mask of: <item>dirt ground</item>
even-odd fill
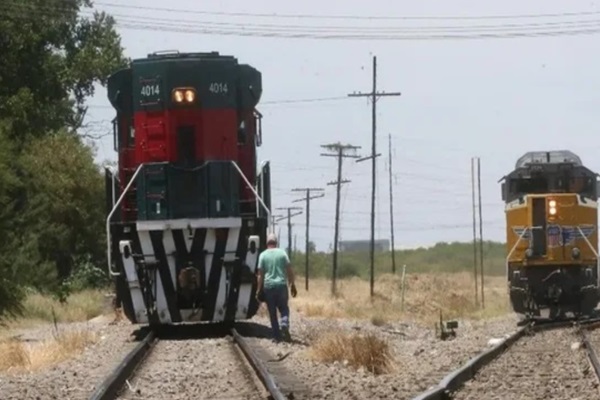
[[[409,399],[437,384],[442,377],[460,366],[487,346],[490,339],[504,336],[516,330],[517,317],[510,312],[502,279],[489,279],[486,283],[486,309],[481,309],[474,304],[474,285],[468,275],[423,275],[408,275],[405,283],[404,302],[402,298],[402,283],[399,277],[383,276],[376,281],[376,295],[372,300],[369,295],[369,283],[358,279],[339,281],[337,296],[331,296],[329,281],[311,280],[309,293],[305,291],[302,279],[298,283],[298,297],[290,300],[293,343],[273,343],[269,338],[251,338],[253,343],[262,347],[275,357],[288,354],[280,363],[304,382],[311,383],[311,398],[320,399]],[[114,323],[114,315],[107,314],[85,322],[73,322],[56,325],[44,324],[5,331],[0,336],[0,390],[4,399],[85,399],[135,344],[133,333],[139,328],[124,320]],[[219,387],[231,394],[230,376],[222,371],[237,371],[232,364],[232,357],[218,357],[223,350],[222,344],[218,353],[203,345],[199,354],[209,354],[211,372],[197,377],[182,387],[173,382],[170,399],[192,391],[196,397],[203,398],[202,386],[210,383],[212,397],[219,393]],[[459,325],[454,339],[442,341],[439,337],[440,310],[444,319],[456,319]],[[160,357],[164,362],[151,366],[152,377],[169,376],[173,362],[171,356]],[[206,356],[185,357],[188,366],[179,370],[185,375],[195,370],[194,366],[206,368]],[[269,327],[264,305],[251,321]]]

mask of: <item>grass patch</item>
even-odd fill
[[[15,339],[10,339],[0,342],[0,371],[7,372],[30,372],[45,368],[57,364],[80,354],[87,346],[98,342],[98,337],[95,333],[85,330],[75,330],[59,334],[41,343],[29,345]]]
[[[372,373],[377,375],[391,372],[393,368],[393,358],[388,343],[372,334],[362,335],[355,333],[350,334],[339,332],[332,332],[324,335],[317,340],[313,346],[312,350],[312,354],[314,358],[320,361],[328,363],[339,362],[357,369],[362,367]]]
[[[68,297],[66,303],[61,303],[52,297],[36,293],[29,294],[24,303],[24,313],[22,319],[27,320],[34,321],[53,322],[55,317],[57,322],[75,322],[86,321],[99,315],[106,311],[106,306],[107,302],[103,292],[99,290],[85,290],[81,292],[75,293]]]
[[[486,319],[511,313],[505,279],[504,277],[485,277],[485,308],[478,307],[475,303],[475,289],[473,277],[468,273],[412,273],[405,276],[404,310],[402,306],[402,283],[400,277],[388,274],[377,277],[375,283],[375,295],[371,299],[369,281],[357,277],[338,280],[338,292],[335,297],[331,296],[330,281],[326,279],[311,279],[309,292],[299,290],[298,296],[290,300],[290,305],[298,312],[308,317],[335,318],[349,318],[367,320],[377,326],[400,320],[410,320],[430,324],[439,321],[439,312],[442,311],[444,319],[455,318]]]

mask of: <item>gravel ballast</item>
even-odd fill
[[[65,332],[84,329],[98,334],[99,338],[97,343],[87,348],[80,354],[74,358],[44,369],[30,373],[24,372],[14,372],[0,373],[0,396],[3,400],[12,399],[26,400],[31,399],[87,399],[110,372],[136,344],[132,335],[137,328],[125,321],[110,326],[107,319],[101,318],[87,323],[60,324],[59,332]],[[20,340],[32,345],[52,337],[54,328],[49,326],[42,328],[22,330],[18,333]]]
[[[517,330],[517,318],[512,315],[485,321],[459,321],[456,339],[444,341],[437,338],[433,326],[424,327],[414,324],[398,322],[377,326],[368,321],[305,318],[296,312],[291,314],[293,343],[274,343],[268,338],[248,338],[249,344],[266,350],[273,358],[282,360],[267,365],[275,365],[294,375],[299,381],[310,387],[310,399],[410,399],[436,385],[445,375],[461,366],[488,346],[488,339],[502,337]],[[229,338],[205,338],[188,340],[163,340],[158,343],[130,382],[130,388],[121,393],[122,399],[145,398],[253,398],[259,394],[255,382],[244,365],[240,365]],[[105,338],[76,358],[45,370],[30,374],[0,374],[0,391],[5,399],[87,399],[95,388],[137,342],[132,341],[131,334],[138,328],[125,322],[118,325],[99,325],[95,327]],[[394,365],[393,372],[377,375],[363,369],[356,369],[343,362],[325,363],[314,359],[311,351],[312,345],[327,332],[350,333],[372,333],[389,343]],[[257,316],[249,322],[269,327],[268,318]]]
[[[512,315],[491,320],[478,322],[460,321],[456,338],[444,341],[437,338],[433,329],[402,323],[394,323],[382,326],[375,326],[367,321],[329,320],[306,319],[297,314],[292,314],[292,337],[300,343],[284,343],[276,344],[267,339],[254,339],[276,356],[291,353],[282,363],[302,381],[310,383],[313,399],[411,399],[417,395],[435,386],[449,373],[465,364],[468,360],[488,347],[488,341],[492,338],[503,337],[517,330],[517,317]],[[354,369],[343,362],[325,363],[313,359],[310,345],[327,332],[350,333],[372,333],[390,343],[395,367],[393,372],[379,375],[375,375],[363,369]],[[256,321],[268,325],[268,320],[255,317]]]
[[[261,399],[260,393],[252,378],[252,375],[240,361],[240,357],[236,354],[231,338],[206,338],[208,339],[178,340],[161,340],[156,344],[147,358],[130,381],[130,387],[121,393],[119,399],[156,399],[160,398],[169,399],[210,399],[214,398],[231,399]]]
[[[523,337],[495,360],[481,369],[476,377],[455,394],[454,399],[459,400],[520,398],[518,399],[565,399],[580,400],[598,398],[598,382],[587,358],[586,352],[580,345],[580,337],[574,329],[567,328],[539,332],[532,336]]]

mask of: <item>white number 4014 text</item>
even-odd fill
[[[227,83],[222,83],[214,82],[209,85],[209,91],[212,93],[227,93],[228,91],[228,87]]]

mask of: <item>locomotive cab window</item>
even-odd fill
[[[543,193],[548,191],[548,180],[543,177],[538,178],[527,178],[515,179],[511,180],[510,190],[511,194]]]

